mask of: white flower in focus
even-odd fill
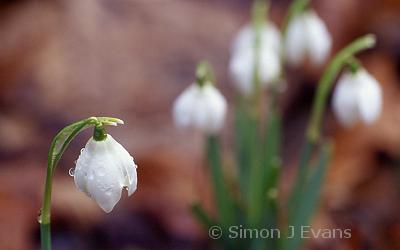
[[[137,180],[136,165],[132,157],[121,144],[114,140],[112,136],[108,134],[105,140],[101,141],[97,141],[92,138],[88,141],[85,147],[82,151],[77,161],[74,173],[74,180],[78,189],[83,192],[96,201],[105,212],[109,213],[120,199],[123,187],[127,188],[129,196],[134,193],[137,187]]]
[[[234,40],[232,48],[232,53],[229,65],[229,71],[235,85],[240,92],[245,95],[253,94],[252,93],[254,89],[253,82],[255,63],[255,44],[256,34],[254,29],[252,26],[248,25],[239,32]],[[259,62],[259,77],[262,88],[267,86],[279,77],[281,70],[280,58],[281,42],[281,37],[279,31],[272,23],[268,22],[262,29],[260,35]]]
[[[293,65],[299,65],[306,57],[315,65],[320,65],[324,63],[329,56],[332,44],[332,38],[323,20],[312,10],[308,10],[298,15],[289,23],[285,43],[285,55],[288,62]]]
[[[342,75],[339,80],[333,95],[333,110],[340,123],[346,127],[350,127],[360,120],[366,124],[370,124],[378,119],[381,112],[382,102],[382,93],[381,88],[377,80],[364,69],[360,69],[355,73],[347,72]]]
[[[173,117],[177,126],[182,127],[193,127],[207,134],[215,134],[221,129],[224,123],[226,113],[227,105],[225,98],[222,95],[211,83],[207,82],[202,86],[197,85],[199,84],[192,84],[180,94],[174,103],[173,110]]]

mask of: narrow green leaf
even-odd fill
[[[293,221],[290,221],[290,226],[294,226],[295,230],[298,232],[301,226],[308,226],[311,218],[316,208],[318,200],[326,170],[330,157],[331,152],[331,148],[330,144],[324,144],[319,152],[318,159],[314,168],[312,172],[308,177],[304,189],[304,193],[301,194],[300,203],[296,212],[295,216],[293,217]],[[302,235],[298,233],[292,238],[288,238],[286,242],[286,249],[288,250],[299,249],[304,239],[300,236]]]
[[[265,148],[263,155],[265,156],[264,163],[266,169],[265,174],[263,178],[264,182],[264,190],[267,191],[272,188],[276,188],[278,179],[280,174],[281,164],[280,154],[281,138],[281,116],[276,110],[272,110],[270,115],[268,124],[266,129]]]
[[[234,221],[234,210],[233,203],[231,199],[230,195],[225,185],[222,169],[222,163],[220,153],[220,148],[218,138],[215,136],[209,136],[207,142],[207,153],[209,164],[216,202],[219,219],[220,223],[224,228],[228,228]]]
[[[292,221],[293,216],[297,213],[297,211],[299,204],[300,195],[304,190],[305,181],[308,174],[308,165],[311,158],[314,146],[309,140],[306,140],[301,152],[300,157],[299,164],[296,176],[295,184],[294,185],[289,199],[287,208],[288,216],[289,221]]]
[[[201,204],[197,203],[194,203],[190,208],[190,210],[197,220],[201,223],[203,227],[207,230],[212,226],[217,225],[217,222],[213,219],[211,219],[207,213],[204,210]]]
[[[256,147],[256,136],[257,138],[256,129],[256,123],[255,119],[251,116],[245,103],[241,99],[236,106],[235,119],[235,152],[237,164],[238,172],[238,176],[240,187],[241,195],[243,200],[247,200],[249,191],[250,170],[252,154],[253,154]]]

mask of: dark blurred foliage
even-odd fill
[[[212,0],[158,0],[84,1],[72,0],[44,1],[2,0],[0,6],[0,249],[34,249],[38,247],[37,211],[40,206],[49,143],[58,130],[76,120],[95,115],[107,115],[123,118],[127,125],[109,130],[134,156],[138,164],[139,190],[130,198],[124,197],[111,214],[106,215],[88,198],[76,190],[68,171],[74,164],[80,149],[90,135],[90,131],[78,137],[67,151],[56,172],[53,200],[53,238],[56,249],[205,249],[210,247],[207,238],[192,218],[187,208],[191,202],[201,199],[212,209],[206,171],[202,157],[202,140],[201,135],[175,130],[170,117],[170,111],[173,100],[194,78],[194,69],[198,60],[207,59],[214,65],[220,89],[233,104],[234,92],[226,73],[232,36],[249,20],[249,1]],[[371,32],[378,36],[378,47],[361,55],[362,64],[381,82],[384,93],[384,108],[380,121],[369,127],[359,126],[351,130],[342,130],[329,113],[326,117],[326,132],[335,142],[335,154],[325,183],[322,205],[314,221],[315,228],[351,228],[354,236],[349,240],[312,239],[305,249],[400,249],[399,187],[400,117],[400,92],[399,88],[400,62],[400,2],[396,0],[322,0],[312,2],[320,16],[325,20],[334,38],[334,51],[338,50],[357,36]],[[306,66],[301,69],[288,69],[288,89],[282,99],[285,121],[283,196],[291,182],[295,165],[316,83],[322,70]],[[273,1],[271,18],[280,25],[289,1]],[[224,135],[226,149],[230,148],[231,115]]]

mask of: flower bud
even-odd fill
[[[308,10],[293,18],[293,19],[289,24],[285,41],[285,55],[289,64],[298,65],[306,58],[308,58],[312,64],[318,66],[323,64],[329,56],[332,44],[332,38],[323,20],[312,10]]]
[[[223,126],[226,114],[227,104],[225,99],[222,95],[210,82],[206,82],[203,86],[199,86],[199,84],[192,84],[179,95],[173,106],[173,117],[177,126],[182,127],[193,127],[207,134],[214,134],[220,131]]]
[[[382,93],[381,88],[377,80],[364,69],[360,69],[355,72],[345,72],[339,79],[333,95],[333,110],[338,120],[343,126],[350,127],[354,126],[359,120],[366,124],[370,124],[377,120],[381,112],[382,104]]]
[[[74,180],[77,188],[96,201],[101,208],[107,213],[111,212],[113,208],[120,199],[123,188],[127,188],[129,196],[133,194],[137,187],[137,180],[136,165],[131,155],[126,151],[124,147],[114,140],[112,136],[107,134],[105,140],[97,141],[93,138],[89,139],[85,147],[82,151],[77,161],[74,173]]]
[[[251,95],[254,91],[254,85],[253,81],[256,64],[256,53],[255,49],[256,39],[256,33],[253,26],[248,25],[239,32],[234,40],[232,48],[232,53],[229,65],[229,72],[236,87],[243,95]],[[279,31],[272,23],[269,22],[261,28],[260,35],[258,70],[258,78],[260,81],[261,87],[264,87],[278,79],[281,71],[280,56],[281,44],[280,46],[281,38]]]

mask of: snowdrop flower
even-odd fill
[[[255,53],[255,47],[256,33],[252,25],[247,25],[238,33],[233,42],[232,49],[232,54],[229,65],[229,72],[236,87],[242,94],[247,95],[252,94],[254,90],[253,81],[256,60]],[[269,22],[263,26],[260,32],[259,65],[259,77],[262,88],[267,86],[279,77],[281,70],[280,58],[281,42],[281,36],[274,24]]]
[[[308,57],[309,60],[316,66],[323,64],[329,56],[332,44],[332,38],[325,24],[315,12],[311,10],[308,10],[295,17],[289,24],[285,41],[285,55],[289,64],[296,65],[300,64],[304,58]]]
[[[366,124],[370,124],[379,118],[382,104],[382,93],[381,88],[377,80],[364,69],[359,69],[356,73],[347,72],[342,75],[339,80],[333,95],[333,110],[340,123],[346,127],[350,127],[360,120]]]
[[[222,128],[226,116],[227,104],[225,99],[219,91],[215,88],[213,84],[209,82],[205,82],[201,87],[200,84],[194,83],[184,90],[174,103],[173,108],[173,117],[177,126],[182,127],[193,127],[207,134],[215,134]]]
[[[133,194],[137,187],[137,180],[136,165],[131,155],[109,134],[104,134],[105,139],[97,141],[92,137],[87,143],[85,147],[82,151],[76,163],[76,167],[74,173],[74,180],[78,189],[83,192],[96,201],[101,208],[107,213],[111,212],[113,208],[120,199],[123,188],[127,188],[129,196]]]

